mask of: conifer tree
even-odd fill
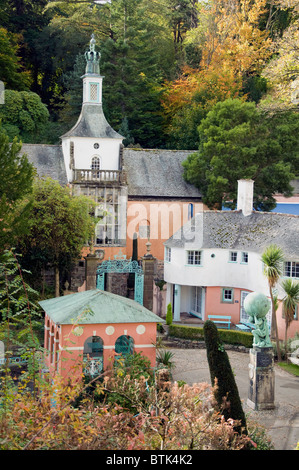
[[[228,356],[220,339],[216,325],[211,321],[209,320],[204,323],[204,336],[207,352],[207,356],[210,372],[212,386],[217,385],[215,395],[218,405],[226,420],[231,419],[240,421],[240,425],[235,427],[236,431],[240,434],[245,432],[247,435],[246,424],[246,418],[242,406],[238,390]]]

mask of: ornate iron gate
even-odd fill
[[[134,300],[143,306],[144,275],[142,268],[139,266],[138,261],[133,261],[130,259],[126,259],[125,255],[122,255],[120,251],[120,254],[114,256],[114,260],[104,260],[101,264],[97,269],[97,274],[96,287],[101,290],[105,290],[105,273],[135,273],[134,296]]]

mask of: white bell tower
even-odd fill
[[[81,112],[77,122],[72,129],[62,136],[62,147],[67,174],[69,183],[95,180],[99,182],[103,178],[115,178],[119,176],[116,172],[121,171],[121,158],[122,142],[124,137],[117,133],[108,123],[104,115],[102,105],[102,89],[103,77],[100,73],[100,54],[95,48],[96,41],[93,34],[90,43],[89,50],[85,52],[86,64],[85,74],[82,76],[83,82],[83,99]]]

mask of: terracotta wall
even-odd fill
[[[51,360],[51,354],[45,356],[47,366],[52,373],[56,371],[66,378],[79,378],[82,373],[82,360],[84,344],[87,338],[94,336],[98,336],[102,338],[104,345],[104,369],[111,367],[111,359],[115,356],[114,346],[118,337],[125,334],[132,337],[134,341],[134,351],[140,352],[150,360],[153,368],[156,364],[156,350],[154,346],[156,339],[156,323],[132,323],[104,324],[76,325],[62,325],[59,327],[48,319],[47,315],[45,315],[45,324],[48,328],[48,322],[50,330],[45,329],[45,348],[48,349],[48,333],[52,328],[55,336],[56,331],[59,337],[59,343],[56,344],[56,350],[59,349],[59,366],[57,370],[56,357],[53,364]]]
[[[159,260],[164,260],[164,247],[163,243],[167,240],[188,221],[189,208],[189,204],[193,203],[193,214],[203,209],[204,205],[200,202],[194,203],[192,201],[170,200],[154,200],[140,200],[128,201],[127,216],[127,256],[131,258],[133,244],[132,240],[134,232],[138,233],[143,230],[144,238],[139,237],[138,242],[138,256],[141,257],[145,255],[147,251],[146,244],[148,240],[146,237],[146,231],[145,226],[149,226],[150,234],[151,254]]]
[[[230,303],[222,302],[222,287],[209,287],[206,289],[205,306],[205,319],[207,320],[209,315],[227,315],[231,316],[231,321],[235,324],[239,323],[240,319],[241,297],[241,291],[246,291],[246,289],[242,289],[234,288],[234,302]]]

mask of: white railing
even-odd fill
[[[75,182],[112,182],[119,183],[121,178],[121,171],[117,170],[102,170],[80,169],[74,169],[73,180]]]

